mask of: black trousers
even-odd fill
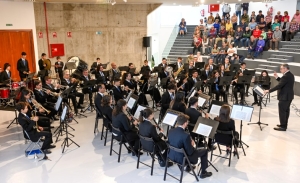
[[[192,165],[193,164],[197,164],[199,156],[201,161],[201,166],[202,172],[206,170],[208,166],[208,153],[206,149],[197,149],[195,150],[194,150],[193,154],[189,156],[188,157],[188,158]]]
[[[159,103],[161,100],[161,95],[158,89],[156,88],[154,88],[150,90],[145,92],[145,94],[150,94],[154,99],[155,103]]]
[[[216,91],[218,90],[211,90],[213,91],[211,92],[216,94],[216,100],[219,101],[220,99],[220,94],[223,98],[225,103],[226,101],[227,103],[227,97],[224,90],[222,89],[220,90]]]
[[[287,40],[287,31],[282,31],[282,39],[280,40],[285,41]]]
[[[42,116],[38,116],[38,122],[37,120],[38,125],[44,128],[45,126],[47,129],[47,131],[51,132],[50,129],[50,124],[51,126],[50,119],[48,117]]]
[[[52,139],[52,133],[48,131],[48,129],[46,127],[42,129],[44,129],[44,130],[40,132],[37,132],[37,135],[40,137],[45,137],[45,139],[41,148],[41,150],[43,150],[48,149],[52,142],[53,142]]]
[[[46,109],[50,111],[49,115],[48,113],[47,116],[48,117],[50,118],[53,117],[57,114],[57,112],[54,107],[54,104],[53,103],[49,103],[47,102],[42,104]]]
[[[164,163],[167,157],[167,150],[166,150],[168,147],[165,141],[161,139],[157,142],[155,142],[156,146],[156,154],[159,160],[164,161]],[[160,154],[159,151],[161,152],[164,151],[164,153]]]
[[[93,92],[96,92],[96,89],[92,88],[94,89],[86,89],[82,90],[83,94],[88,94],[89,96],[90,105],[94,104],[93,103],[92,99],[93,95]]]
[[[243,101],[244,100],[245,90],[244,88],[235,87],[233,91],[235,100],[237,101],[235,102],[238,102],[237,93],[240,92],[241,97],[241,101]]]
[[[74,107],[75,114],[76,113],[78,113],[77,104],[76,95],[75,94],[71,94],[67,97],[70,98]]]
[[[201,46],[196,47],[195,45],[193,49],[193,54],[195,54],[195,51],[196,49],[199,53],[201,50]]]
[[[282,128],[287,128],[289,116],[290,114],[290,105],[292,101],[293,100],[279,100],[278,106],[279,114],[280,124]]]
[[[124,133],[127,139],[129,144],[133,147],[134,151],[136,151],[137,152],[139,148],[139,144],[140,142],[139,137],[136,131],[128,131],[130,132],[126,132]]]

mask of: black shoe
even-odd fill
[[[282,126],[279,124],[275,126],[280,127]]]
[[[57,146],[55,145],[49,145],[49,149],[54,148]]]
[[[78,110],[79,109],[83,109],[84,107],[79,104],[80,105],[77,105]]]
[[[138,152],[132,152],[132,156],[138,156]],[[143,152],[140,151],[139,154],[140,156],[143,155]]]
[[[185,169],[186,172],[190,172],[191,170],[190,166],[187,166]],[[196,167],[197,166],[191,165],[194,170]]]
[[[44,155],[43,159],[41,160],[48,160],[49,159],[48,156]]]
[[[50,128],[54,128],[54,126],[50,126]]]
[[[234,150],[233,155],[236,156],[237,154],[236,150],[235,152]]]
[[[236,101],[235,104],[238,105],[238,101]]]
[[[161,160],[159,160],[160,167],[165,167],[166,164],[165,161]],[[173,166],[173,163],[172,162],[168,162],[168,167]]]
[[[212,172],[204,172],[206,173],[201,173],[200,176],[201,180],[202,179],[212,176]]]
[[[132,152],[129,148],[128,150],[128,154]]]
[[[251,104],[253,105],[252,106],[256,105],[257,104],[259,103],[255,102]]]
[[[45,149],[44,151],[43,149],[44,154],[51,154],[52,153],[49,149]]]
[[[242,101],[241,100],[240,105],[244,105],[244,102]]]
[[[227,156],[230,152],[230,150],[228,148],[226,151]]]
[[[286,128],[280,127],[275,127],[274,130],[281,131],[286,131]]]

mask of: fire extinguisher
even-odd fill
[[[272,16],[273,14],[273,7],[272,6],[267,10],[269,11]]]
[[[204,17],[205,11],[203,8],[200,12],[201,16]]]

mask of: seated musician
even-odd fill
[[[83,82],[83,84],[81,84],[83,94],[88,94],[89,96],[90,105],[93,106],[92,98],[93,96],[93,92],[96,92],[96,88],[95,90],[94,86],[89,86],[89,83],[87,83],[91,80],[92,80],[89,74],[88,75],[88,70],[86,69],[84,69],[82,74],[83,74],[81,78],[81,79]]]
[[[231,66],[229,58],[227,57],[226,56],[224,63],[225,72],[226,71],[230,71],[230,64]]]
[[[173,82],[174,80],[174,74],[173,76],[172,72],[168,72],[168,66],[166,66],[163,71],[162,70],[159,74],[160,81],[162,86],[162,88],[166,89],[166,88],[172,80]],[[167,78],[165,82],[166,83],[162,83],[163,79],[164,79]]]
[[[211,73],[213,70],[217,70],[218,68],[214,63],[212,58],[211,58],[208,60],[209,70]]]
[[[48,99],[50,94],[50,90],[47,90],[45,93],[42,89],[42,82],[38,80],[36,82],[35,80],[35,85],[34,94],[36,101],[45,107],[46,109],[51,111],[49,115],[50,119],[56,120],[60,120],[54,116],[58,113],[57,112],[54,107],[54,103],[48,102],[47,98]]]
[[[95,73],[95,78],[97,79],[97,83],[100,83],[107,84],[107,80],[108,81],[103,71],[104,69],[102,65],[100,63],[97,67],[97,69]]]
[[[136,68],[133,63],[129,63],[128,65],[128,69],[127,73],[128,71],[131,75],[132,76],[139,76],[139,72],[137,72]],[[134,69],[135,67],[135,71],[133,72],[131,72],[131,69]]]
[[[63,70],[64,64],[61,60],[61,57],[59,56],[56,57],[57,61],[56,63],[55,61],[55,73],[58,74],[60,80],[61,79],[62,81],[63,75]]]
[[[111,63],[111,69],[109,71],[109,79],[112,84],[115,79],[120,79],[121,75],[121,73],[119,69],[117,67],[116,63],[112,62],[114,63]]]
[[[112,110],[113,112],[112,105],[112,97],[110,95],[107,95],[103,96],[103,97],[101,101],[100,110],[102,113],[106,118],[103,119],[104,126],[109,129],[110,133],[112,130],[111,124],[112,120]],[[109,119],[106,119],[107,118]]]
[[[198,162],[198,158],[202,159],[201,160],[201,171],[200,178],[204,178],[212,176],[212,173],[206,171],[208,164],[207,149],[196,149],[192,146],[195,146],[195,142],[191,138],[190,134],[186,132],[185,131],[188,125],[188,116],[184,115],[179,115],[177,118],[177,125],[179,125],[175,128],[170,130],[168,134],[168,140],[170,145],[180,149],[183,148],[186,153],[191,164],[197,164]],[[168,156],[169,158],[177,161],[177,162],[182,164],[183,156],[183,154],[170,150]],[[186,171],[190,172],[190,170],[187,166]]]
[[[200,79],[198,77],[198,71],[197,70],[193,70],[192,72],[192,76],[189,78],[188,79],[188,88],[191,90],[198,81],[200,81]]]
[[[245,88],[244,84],[238,84],[238,77],[243,76],[243,74],[241,70],[240,70],[236,73],[236,77],[235,75],[233,82],[232,80],[231,84],[234,85],[234,89],[233,92],[235,100],[235,104],[239,104],[238,103],[237,93],[240,92],[241,97],[240,104],[243,105],[244,103],[245,92]]]
[[[210,77],[212,73],[210,70],[210,66],[209,64],[205,64],[204,68],[205,69],[201,71],[200,76],[201,82],[202,80],[201,90],[204,91],[204,86],[206,86],[207,82],[207,81]]]
[[[224,90],[222,84],[220,87],[220,75],[218,71],[216,70],[214,70],[212,75],[211,79],[213,82],[211,86],[211,92],[216,94],[216,100],[219,101],[220,95],[223,97],[224,102],[227,102],[227,96]]]
[[[101,63],[100,58],[96,58],[96,62],[93,62],[93,65],[92,63],[90,71],[92,74],[96,74],[97,69],[100,64],[101,66]]]
[[[70,76],[69,71],[65,70],[64,72],[63,79],[61,81],[61,85],[64,86],[72,87],[74,88],[70,93],[68,97],[69,98],[70,98],[73,104],[75,113],[76,114],[78,113],[78,109],[81,109],[85,107],[81,106],[82,105],[84,101],[84,94],[76,91],[76,86],[77,88],[78,82],[75,78],[71,78],[70,80]],[[79,102],[77,102],[76,97],[79,97]]]
[[[192,69],[196,69],[195,66],[195,62],[194,61],[190,61],[189,63],[189,67],[187,68]],[[188,71],[187,70],[187,72],[188,72]]]
[[[182,58],[180,57],[178,57],[176,65],[174,71],[178,71],[178,69],[182,67],[184,64],[182,62]]]
[[[33,104],[32,100],[36,100],[32,98],[31,97],[31,91],[30,91],[27,89],[23,89],[21,93],[19,102],[23,102],[27,104],[28,107],[27,116],[31,117],[35,117],[31,115],[34,113],[35,113],[34,115],[39,117],[37,123],[38,121],[38,125],[42,127],[48,127],[49,133],[50,131],[50,125],[51,125],[50,121],[50,117],[53,117],[49,115],[51,113],[47,114],[46,112],[42,107],[38,108]],[[35,110],[36,110],[36,112],[32,112]],[[49,117],[46,117],[47,116]]]
[[[222,63],[220,66],[219,64],[219,68],[218,71],[220,75],[220,77],[223,77],[226,70],[225,71],[225,67]]]
[[[267,71],[265,70],[264,69],[261,73],[261,75],[259,77],[259,81],[255,81],[255,84],[260,86],[261,87],[265,90],[269,90],[270,88],[270,76],[269,76]],[[259,107],[260,105],[259,101],[258,103],[257,93],[253,91],[254,103],[252,103],[252,106],[257,104]]]
[[[150,75],[150,71],[146,72],[144,72],[142,77],[139,79],[144,81],[140,87],[140,92],[142,92],[144,94],[148,94],[152,97],[155,102],[156,106],[161,106],[160,101],[161,103],[161,95],[158,89],[158,88],[150,86],[151,81],[157,81],[157,78],[155,77],[151,77]],[[146,103],[145,105],[147,105]]]
[[[173,100],[175,96],[174,95],[176,94],[174,94],[176,90],[176,86],[173,84],[169,84],[167,87],[167,91],[163,93],[161,101],[161,113],[162,117],[165,115],[166,111],[170,108],[170,104],[172,100]]]
[[[148,61],[146,60],[144,60],[144,65],[141,67],[140,74],[143,74],[143,76],[145,72],[150,72],[151,70],[148,64]]]
[[[9,81],[11,78],[11,70],[10,72],[11,68],[11,65],[9,63],[5,63],[4,66],[4,70],[1,74],[0,72],[0,83],[4,83],[3,87],[4,85],[9,86]]]
[[[100,111],[102,98],[104,97],[104,93],[106,92],[106,89],[104,84],[98,84],[97,87],[97,91],[98,91],[94,98],[94,102],[97,109]]]
[[[50,144],[53,142],[52,139],[52,133],[46,130],[46,127],[37,127],[36,125],[36,121],[38,121],[38,117],[37,116],[30,119],[29,115],[28,117],[27,115],[28,107],[25,102],[20,102],[16,104],[16,108],[19,113],[18,117],[18,121],[19,123],[22,127],[28,134],[31,140],[36,141],[41,137],[45,137],[45,139],[41,148],[41,149],[45,154],[49,154],[52,152],[48,149],[54,148],[57,146]],[[48,159],[47,156],[44,156],[44,159]],[[39,131],[36,130],[38,129]]]
[[[127,96],[128,92],[127,94],[128,90],[128,86],[125,86],[124,91],[121,89],[120,84],[121,83],[120,79],[115,79],[114,84],[114,86],[112,88],[114,99],[115,102],[118,102],[118,100],[123,99]]]
[[[186,107],[187,109],[185,102],[185,96],[184,92],[178,92],[175,94],[175,98],[170,102],[170,109],[183,113],[185,113]]]
[[[177,83],[177,87],[178,91],[181,91],[185,93],[185,95],[186,97],[191,88],[190,87],[188,82],[188,78],[184,75],[182,77],[181,75],[179,82]]]
[[[126,111],[127,105],[126,101],[122,99],[120,99],[116,104],[113,110],[112,115],[112,125],[117,128],[119,128],[120,131],[123,132],[127,139],[129,144],[133,147],[132,157],[133,156],[138,155],[139,145],[140,141],[139,143],[138,129],[134,126],[138,125],[138,121],[134,121],[131,123],[129,118],[125,115],[124,111]],[[113,133],[119,136],[122,135],[117,131],[113,130]],[[140,152],[140,156],[141,155],[144,153]]]
[[[158,159],[158,161],[161,167],[165,167],[166,163],[167,151],[167,147],[168,149],[166,142],[163,140],[161,138],[162,135],[157,133],[156,126],[151,123],[154,117],[154,113],[152,109],[148,108],[143,110],[140,113],[140,117],[139,121],[141,121],[139,127],[139,134],[144,137],[151,138],[152,138],[155,144],[156,150],[155,148],[156,153],[155,153]],[[174,164],[171,162],[169,162],[168,166],[172,166]],[[146,147],[145,148],[151,149],[154,147]],[[161,128],[160,133],[163,133],[162,129]]]
[[[52,83],[52,81],[51,77],[47,76],[45,76],[45,84],[43,84],[43,88],[50,91],[52,94],[53,95],[48,95],[47,101],[54,103],[57,101],[57,97],[60,91],[60,86],[58,83],[55,87]]]

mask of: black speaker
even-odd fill
[[[150,47],[151,43],[151,37],[143,37],[143,47]]]

